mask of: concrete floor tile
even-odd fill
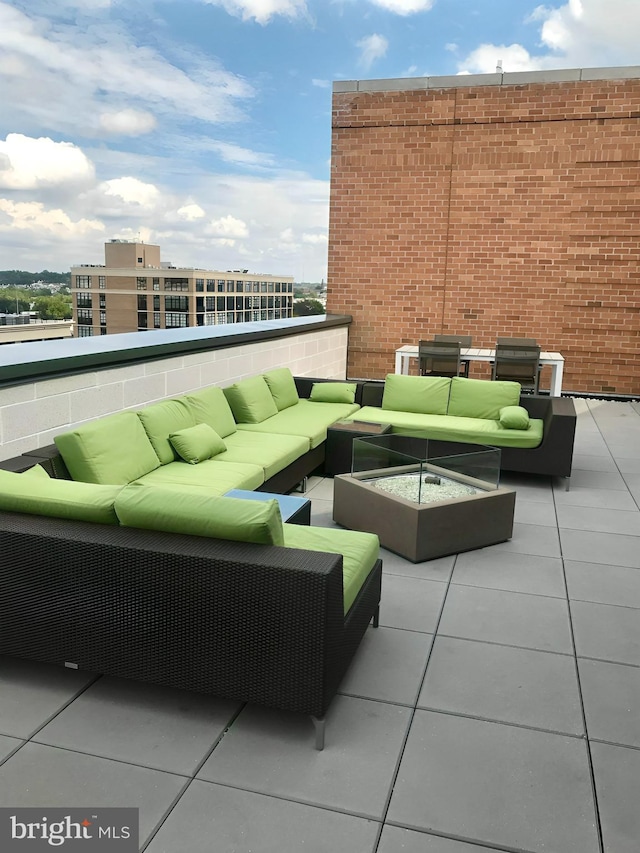
[[[272,797],[195,780],[148,847],[146,853],[177,853],[182,850],[191,853],[226,853],[233,851],[253,851],[261,853],[335,853],[343,850],[352,853],[372,853],[379,826],[377,822]]]
[[[591,743],[591,750],[605,853],[638,853],[640,834],[640,811],[638,807],[638,779],[640,779],[640,750],[598,743]]]
[[[194,773],[241,704],[205,695],[122,679],[104,677],[98,681],[35,736],[36,742],[76,750],[170,772],[190,775]]]
[[[28,738],[77,695],[96,678],[94,674],[42,663],[0,656],[0,733],[24,738]]]
[[[574,530],[562,528],[560,534],[563,555],[565,559],[582,562],[590,562],[634,568],[640,568],[640,540],[639,536],[592,531]]]
[[[417,711],[412,724],[389,809],[388,821],[408,827],[455,835],[461,840],[475,841],[482,844],[541,853],[553,850],[562,853],[598,853],[599,849],[586,746],[581,739],[443,714]]]
[[[571,601],[570,606],[577,654],[580,656],[630,664],[640,667],[640,611],[632,608],[576,601]]]
[[[639,506],[628,491],[621,491],[581,488],[572,488],[567,493],[563,487],[557,489],[554,494],[555,503],[558,508],[566,505],[590,507],[597,507],[630,511],[636,510]]]
[[[396,575],[388,575],[383,578],[382,593],[380,608],[380,625],[408,630],[432,633],[435,629],[447,587],[446,583]]]
[[[541,650],[570,654],[572,650],[567,604],[560,599],[495,590],[451,585],[446,600],[437,634]]]
[[[352,663],[340,686],[339,692],[343,694],[403,704],[414,705],[418,694],[432,641],[432,635],[383,627],[375,629],[370,627],[366,632]]]
[[[583,725],[575,663],[571,657],[438,636],[435,641],[418,703],[419,707],[529,726],[567,734],[583,735]]]
[[[27,743],[0,767],[0,803],[9,804],[15,807],[104,807],[127,806],[139,809],[139,839],[143,844],[163,819],[185,786],[185,778],[171,774],[35,743]]]
[[[332,702],[327,715],[325,749],[320,751],[315,750],[312,722],[301,714],[288,714],[254,706],[246,706],[197,775],[200,779],[334,809],[374,819],[382,816],[410,718],[410,709],[402,706],[337,695]]]
[[[632,511],[601,507],[596,508],[588,507],[578,507],[565,504],[557,507],[558,519],[558,526],[562,529],[583,530],[587,531],[618,534],[634,536],[640,536],[640,510],[636,509]],[[637,546],[640,550],[640,540]]]
[[[591,739],[602,740],[640,748],[640,668],[580,659],[579,664],[580,678],[588,733]]]
[[[618,469],[611,455],[595,454],[577,451],[574,447],[574,452],[572,464],[572,473],[577,470],[592,471],[602,471],[617,472]]]
[[[4,760],[9,755],[20,747],[25,742],[18,738],[8,736],[0,735],[0,761]]]
[[[519,500],[551,504],[553,499],[552,484],[551,478],[539,476],[519,474],[512,472],[502,472],[500,478],[500,485],[509,488],[515,489],[516,493],[516,505]]]
[[[450,579],[456,557],[453,555],[419,563],[414,563],[381,547],[380,556],[383,561],[383,573],[388,574],[394,574],[417,578],[434,580],[446,582]]]
[[[606,490],[626,490],[626,485],[620,473],[612,471],[594,471],[578,469],[572,469],[571,480],[571,489],[578,488],[592,488]]]
[[[640,609],[640,573],[637,569],[610,565],[605,567],[601,564],[570,561],[565,560],[565,572],[570,599],[588,601],[597,603],[632,607]]]
[[[511,540],[489,547],[496,552],[506,552],[516,554],[527,554],[551,557],[560,557],[560,547],[556,528],[532,524],[515,522],[513,528],[513,536]]]
[[[437,836],[389,825],[384,825],[377,853],[495,853],[495,849]]]
[[[518,495],[516,502],[514,516],[514,521],[520,523],[556,527],[556,522],[555,508],[552,502],[539,502],[521,499]]]
[[[483,549],[458,555],[452,577],[452,583],[472,586],[476,586],[565,598],[565,589],[562,568],[562,561],[558,558],[541,557],[522,554],[515,558],[513,554],[495,552],[490,549]]]

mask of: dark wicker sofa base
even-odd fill
[[[371,619],[376,623],[381,584],[381,561],[377,562],[346,617],[343,613],[342,557],[334,554],[242,543],[12,513],[0,513],[0,533],[3,545],[0,555],[0,653],[7,655],[160,684],[323,717]]]

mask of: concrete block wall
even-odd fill
[[[438,87],[438,78],[398,81],[334,85],[327,310],[352,315],[348,375],[378,378],[393,370],[395,348],[438,333],[472,334],[474,346],[492,347],[498,335],[536,337],[544,350],[559,350],[565,357],[565,389],[593,393],[639,394],[640,386],[640,69],[602,69],[602,80],[593,71],[535,75],[491,75],[443,80]],[[487,376],[488,366],[472,365],[472,376]]]
[[[323,330],[241,345],[230,348],[205,351],[131,365],[26,383],[0,390],[0,461],[52,443],[55,436],[79,424],[126,409],[136,409],[169,397],[178,396],[209,385],[227,386],[245,377],[258,374],[276,367],[288,366],[294,375],[344,379],[346,375],[348,327],[334,327]]]

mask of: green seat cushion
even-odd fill
[[[21,473],[24,476],[47,479],[51,477],[46,470],[39,464],[38,464]]]
[[[262,375],[272,395],[278,411],[282,410],[296,404],[299,398],[294,378],[289,368],[278,368],[267,372]]]
[[[204,489],[184,487],[180,489],[134,483],[124,488],[116,500],[115,509],[121,525],[146,529],[270,545],[284,545],[282,520],[277,500],[256,501],[210,495]]]
[[[500,409],[499,418],[500,424],[504,427],[512,429],[519,429],[521,430],[528,429],[530,421],[529,413],[524,407],[518,406],[507,406]]]
[[[191,464],[196,464],[219,454],[226,449],[225,441],[208,424],[202,423],[169,434],[169,440],[173,448],[183,460]]]
[[[260,466],[248,463],[220,461],[216,456],[212,459],[203,461],[197,465],[191,465],[183,461],[177,461],[158,468],[143,477],[140,481],[150,485],[165,485],[169,484],[204,487],[210,494],[221,495],[234,488],[254,490],[264,483],[264,469]]]
[[[160,461],[136,412],[126,411],[102,418],[55,437],[54,441],[72,478],[78,481],[107,485],[124,485],[135,480],[160,466]]]
[[[451,384],[451,379],[444,377],[409,376],[400,374],[388,374],[385,379],[382,408],[387,410],[428,414],[446,414]]]
[[[169,435],[195,425],[196,421],[193,412],[184,399],[171,399],[148,406],[136,412],[161,463],[167,464],[176,460],[178,455],[169,439]]]
[[[255,424],[238,424],[238,430],[300,436],[307,438],[309,443],[306,449],[313,449],[326,440],[327,427],[336,421],[347,417],[360,409],[357,404],[311,402],[309,399],[300,399],[297,405],[288,408],[278,413],[263,423]]]
[[[396,431],[422,435],[426,438],[434,438],[500,447],[531,448],[539,446],[543,439],[544,423],[543,419],[531,419],[527,430],[505,428],[498,420],[436,415],[426,415],[402,412],[391,412],[375,407],[363,407],[353,419],[391,424]]]
[[[313,383],[310,395],[310,399],[314,402],[341,403],[353,404],[355,400],[356,387],[356,383],[331,382]]]
[[[377,535],[369,533],[331,528],[311,527],[285,523],[283,527],[284,531],[284,544],[288,547],[339,554],[343,556],[343,592],[344,614],[348,612],[356,598],[361,587],[373,568],[379,556],[379,541]]]
[[[520,398],[521,386],[517,382],[501,381],[479,380],[460,377],[454,377],[451,381],[451,390],[447,414],[461,417],[499,419],[501,408],[509,406],[518,406]]]
[[[118,520],[114,508],[115,501],[123,486],[99,485],[68,480],[59,480],[45,476],[0,471],[0,510],[106,524],[117,524]]]
[[[194,415],[197,423],[206,423],[210,426],[224,439],[236,431],[237,427],[231,410],[222,388],[211,386],[189,394],[183,398],[187,403]]]
[[[231,462],[244,462],[262,466],[265,480],[270,478],[293,462],[309,450],[309,442],[306,437],[240,430],[225,439],[226,450],[216,456],[216,460]]]
[[[242,380],[223,390],[231,408],[235,420],[237,424],[245,423],[250,424],[263,422],[278,412],[274,399],[265,380],[262,376],[254,376]]]

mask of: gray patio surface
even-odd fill
[[[571,490],[547,478],[505,475],[502,483],[517,488],[515,536],[508,543],[416,565],[385,551],[380,628],[370,628],[328,714],[326,748],[317,753],[308,718],[224,700],[0,657],[0,804],[14,806],[134,806],[140,809],[140,849],[153,853],[398,853],[485,853],[490,850],[550,853],[639,853],[640,841],[640,411],[629,403],[576,400],[579,422]],[[313,502],[312,523],[331,526],[332,480],[312,479],[308,493]]]

